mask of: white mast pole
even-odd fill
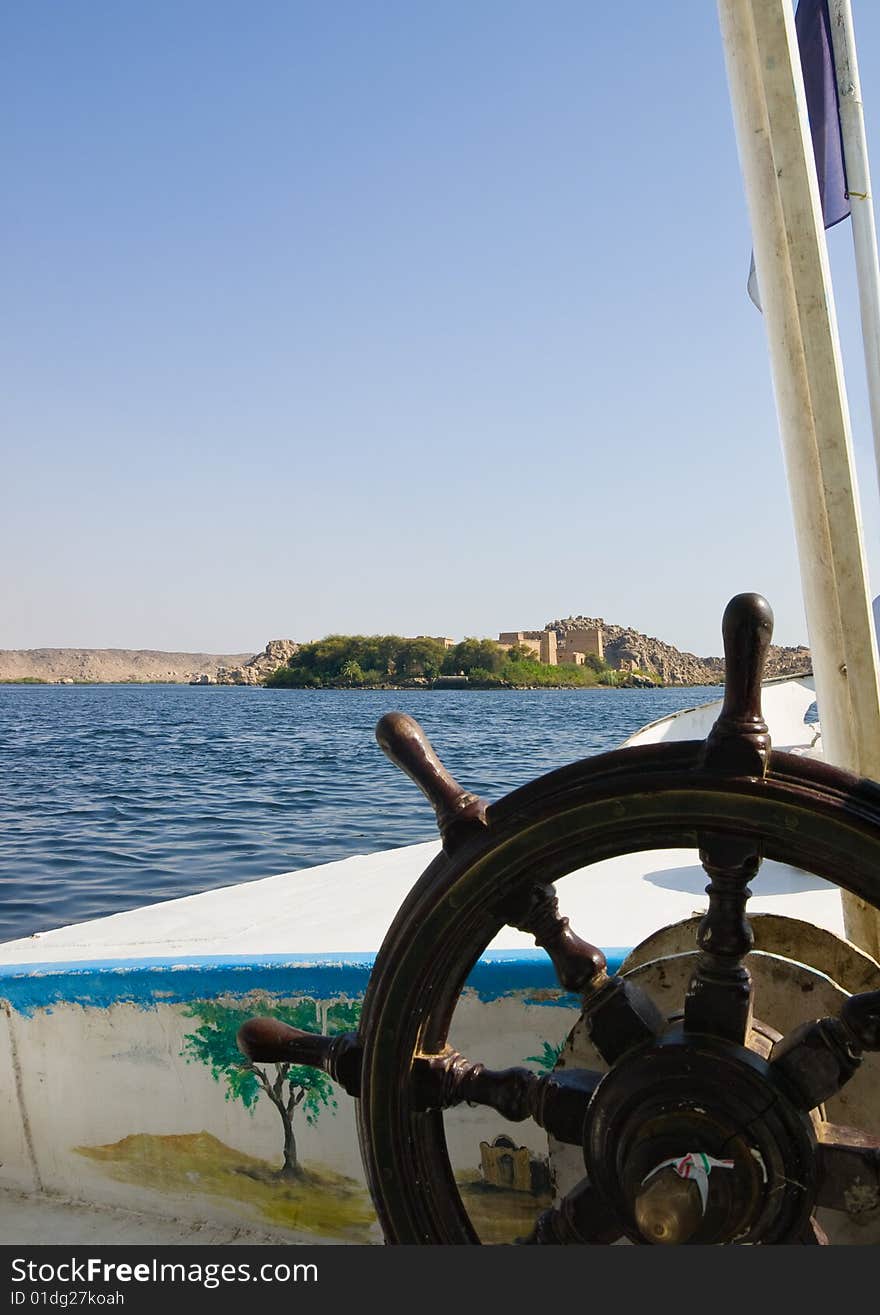
[[[791,0],[717,0],[739,151],[749,208],[780,431],[789,484],[825,755],[834,764],[880,780],[880,687],[848,413],[824,229]],[[849,895],[843,898],[846,933],[873,954],[880,952],[880,925],[870,909]]]
[[[861,91],[850,0],[829,0],[829,12],[836,73],[848,194],[850,199],[852,228],[870,409],[877,471],[880,481],[880,269]]]

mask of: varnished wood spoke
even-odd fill
[[[544,1212],[537,1221],[532,1232],[524,1241],[527,1245],[584,1245],[613,1243],[621,1237],[622,1230],[600,1195],[587,1179],[583,1179],[557,1206]]]
[[[753,994],[751,975],[745,966],[727,967],[715,963],[707,957],[702,957],[688,987],[685,1002],[684,1026],[688,1032],[709,1034],[743,1045],[751,1025]]]
[[[487,826],[487,802],[462,788],[444,767],[424,731],[410,715],[393,711],[382,717],[376,726],[376,738],[384,753],[416,783],[434,808],[445,852],[452,854],[473,836],[482,832]]]
[[[775,1044],[771,1053],[771,1064],[776,1074],[782,1076],[795,1103],[803,1110],[810,1110],[832,1097],[852,1076],[860,1064],[860,1056],[853,1053],[839,1019],[825,1018],[801,1025]]]
[[[771,746],[768,728],[761,709],[761,683],[773,627],[773,614],[768,601],[758,594],[746,593],[735,596],[727,605],[722,621],[725,668],[725,691],[721,712],[707,739],[704,754],[704,767],[736,775],[763,776],[766,772]]]
[[[802,1024],[775,1044],[771,1053],[771,1061],[777,1074],[782,1076],[796,1102],[805,1110],[812,1109],[833,1096],[853,1076],[860,1064],[863,1052],[880,1050],[880,992],[874,991],[851,996],[842,1007],[838,1018],[829,1017]]]
[[[850,1035],[854,1047],[861,1051],[880,1051],[880,990],[852,995],[843,1005],[840,1012],[840,1019]]]
[[[627,1052],[659,1036],[666,1029],[667,1019],[644,991],[626,977],[613,976],[585,1001],[584,1017],[590,1040],[610,1067]]]
[[[742,961],[753,945],[753,934],[744,910],[751,892],[747,884],[757,873],[762,858],[753,841],[722,833],[701,836],[700,858],[710,879],[707,889],[710,904],[697,932],[700,955],[685,1001],[685,1030],[707,1033],[743,1044],[750,1028],[752,1005],[751,978]],[[725,694],[721,712],[705,743],[704,767],[736,776],[764,776],[770,756],[770,736],[761,711],[761,682],[767,649],[772,635],[773,615],[768,603],[758,594],[741,594],[730,600],[722,621],[725,659]]]
[[[440,1055],[417,1057],[413,1067],[414,1106],[421,1112],[446,1109],[464,1102],[488,1106],[513,1123],[531,1118],[560,1141],[572,1145],[581,1145],[587,1106],[602,1075],[586,1070],[574,1069],[539,1075],[524,1068],[492,1070],[479,1063],[470,1063],[465,1057],[450,1049]]]
[[[508,899],[502,911],[508,924],[533,936],[537,944],[546,951],[554,965],[559,982],[565,990],[582,994],[604,981],[607,964],[604,953],[597,947],[583,940],[571,929],[568,918],[560,915],[555,888],[551,885],[535,882]]]
[[[360,1093],[362,1046],[357,1033],[350,1032],[329,1036],[304,1031],[291,1027],[275,1018],[263,1017],[249,1020],[237,1032],[237,1047],[250,1062],[284,1063],[314,1067],[325,1072],[342,1086],[349,1095],[357,1097]]]
[[[817,1150],[817,1204],[833,1209],[846,1211],[855,1218],[870,1211],[876,1211],[880,1203],[880,1140],[853,1128],[825,1123],[819,1126]]]
[[[686,995],[684,1020],[686,1031],[708,1033],[743,1045],[751,1025],[752,1009],[752,989],[751,976],[743,961],[755,941],[746,913],[746,905],[751,893],[748,883],[757,873],[761,863],[761,854],[752,840],[726,834],[714,834],[701,837],[700,858],[710,880],[706,890],[709,897],[708,909],[698,928],[697,938],[700,954]]]

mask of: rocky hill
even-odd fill
[[[217,655],[213,654],[119,649],[55,649],[0,650],[0,682],[29,680],[56,683],[92,682],[99,683],[132,682],[164,682],[185,683],[200,675],[215,677],[220,667],[235,668],[252,660],[252,654]]]
[[[700,657],[688,652],[683,652],[658,639],[641,634],[630,628],[608,623],[602,619],[577,616],[549,622],[544,629],[556,631],[558,641],[561,645],[567,632],[600,627],[603,633],[605,661],[615,669],[635,667],[667,684],[708,684],[722,682],[724,672],[723,658],[718,657]],[[764,678],[804,673],[811,669],[811,654],[807,647],[785,647],[770,645]]]
[[[802,646],[781,646],[771,645],[769,649],[765,669],[765,679],[801,674],[812,670],[812,660],[809,648]]]
[[[204,683],[243,685],[260,685],[281,666],[287,665],[289,659],[298,651],[299,645],[292,640],[274,640],[269,642],[264,650],[243,664],[232,667],[223,666],[218,669],[215,683],[208,678]]]

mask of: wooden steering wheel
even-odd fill
[[[443,768],[416,722],[399,712],[383,717],[376,731],[381,746],[419,785],[435,807],[444,846],[401,905],[375,961],[357,1033],[320,1038],[269,1019],[252,1019],[239,1033],[239,1046],[251,1059],[314,1064],[359,1098],[358,1134],[370,1191],[387,1243],[454,1244],[479,1242],[459,1196],[446,1149],[442,1110],[464,1101],[490,1106],[509,1120],[532,1118],[560,1142],[581,1148],[584,1178],[558,1205],[542,1214],[526,1242],[547,1243],[821,1243],[826,1239],[812,1216],[817,1205],[842,1209],[852,1184],[880,1183],[880,1141],[825,1121],[823,1106],[855,1073],[863,1052],[880,1049],[880,990],[849,996],[837,1016],[815,1019],[780,1037],[753,1017],[747,887],[765,857],[800,867],[880,908],[880,786],[814,761],[772,750],[760,707],[760,681],[773,621],[768,603],[755,594],[733,598],[723,621],[727,678],[722,712],[706,741],[655,744],[610,752],[549,773],[490,806],[460,788]],[[708,909],[697,932],[698,953],[681,1012],[668,1019],[633,981],[607,973],[603,952],[578,937],[558,910],[553,880],[616,855],[673,847],[697,848],[708,877]],[[531,934],[552,960],[561,986],[580,997],[583,1023],[608,1072],[565,1067],[543,1077],[521,1068],[493,1071],[458,1054],[446,1043],[453,1012],[470,970],[506,923]]]

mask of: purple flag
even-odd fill
[[[847,217],[851,211],[847,188],[828,0],[799,0],[795,16],[795,21],[824,225],[828,229]],[[761,310],[753,253],[748,282],[749,295],[756,306]]]

